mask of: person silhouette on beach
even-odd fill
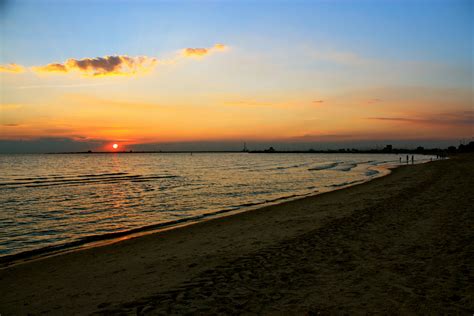
[[[411,159],[412,164],[414,164],[414,154],[413,156],[412,154]]]
[[[399,157],[399,163],[402,163],[402,159],[403,158]]]
[[[406,158],[406,162],[408,165],[409,161],[409,155],[407,155]]]

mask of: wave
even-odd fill
[[[365,172],[365,176],[366,176],[370,177],[380,173],[379,171],[370,169]]]
[[[333,162],[333,163],[318,165],[314,167],[307,169],[310,171],[329,170],[344,171],[346,172],[351,170],[356,167],[360,164],[364,164],[365,162],[360,163],[344,162]]]
[[[331,169],[339,165],[341,163],[337,162],[332,162],[334,163],[324,164],[318,165],[314,167],[307,169],[310,171],[317,171],[322,170]]]
[[[343,171],[345,172],[350,171],[354,168],[357,167],[358,163],[345,163],[337,166],[334,170]]]
[[[326,186],[326,187],[333,188],[341,187],[362,182],[366,181],[364,180],[355,180],[353,181],[349,181],[336,184],[334,184]]]
[[[382,165],[389,163],[397,163],[400,161],[397,159],[393,160],[389,160],[381,161],[375,161],[371,162],[371,165],[375,166]]]
[[[129,173],[123,172],[118,172],[116,173],[108,173],[96,174],[76,175],[65,176],[63,175],[54,175],[42,176],[34,177],[20,178],[16,178],[13,180],[18,181],[39,180],[57,179],[61,179],[79,177],[79,178],[84,177],[97,177],[108,176],[125,175]]]
[[[287,166],[280,166],[272,168],[267,169],[269,170],[281,170],[297,168],[305,166],[309,164],[310,163],[301,163],[303,164],[298,164]]]
[[[113,174],[83,175],[66,178],[49,177],[49,178],[42,177],[30,178],[23,178],[23,181],[12,181],[0,183],[0,189],[7,189],[24,188],[39,187],[65,185],[78,185],[94,183],[98,184],[105,183],[113,183],[126,181],[133,182],[143,182],[152,181],[157,179],[176,178],[180,176],[172,175],[151,175],[147,176],[139,175],[129,175],[126,173],[117,173]]]

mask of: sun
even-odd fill
[[[113,149],[117,149],[119,147],[118,144],[115,143],[112,145]]]

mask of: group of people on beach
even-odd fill
[[[409,161],[409,155],[406,155],[406,162],[408,165]],[[414,161],[414,155],[411,155],[411,162],[413,165]],[[399,162],[402,163],[402,157],[399,157]]]
[[[445,157],[441,155],[437,154],[436,156],[436,160],[440,159],[444,159]],[[410,159],[409,155],[406,155],[406,164],[408,164],[410,160]],[[414,164],[414,155],[411,155],[411,163]],[[400,155],[399,159],[399,163],[402,163],[402,158]],[[430,161],[434,160],[432,159],[434,158],[430,158]]]

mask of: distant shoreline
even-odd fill
[[[179,153],[180,154],[185,153],[189,154],[210,153],[231,153],[254,154],[326,154],[396,154],[410,154],[431,155],[437,153],[429,151],[423,152],[415,150],[406,149],[402,149],[396,152],[394,151],[390,152],[381,150],[366,150],[348,151],[334,150],[318,151],[314,150],[306,151],[270,151],[264,150],[242,151],[132,151],[134,150],[126,151],[91,151],[69,152],[50,152],[44,154],[54,155],[58,154],[175,154]]]

